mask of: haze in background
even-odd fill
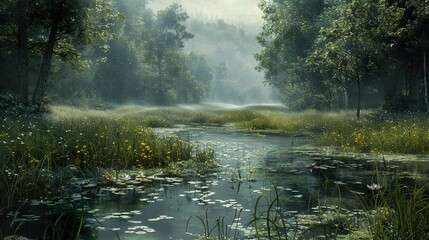
[[[256,39],[257,34],[260,32],[262,24],[262,13],[258,6],[260,0],[152,0],[148,6],[156,12],[164,8],[173,3],[179,3],[189,15],[187,30],[194,34],[194,38],[185,43],[185,49],[190,52],[192,51],[204,54],[213,66],[217,66],[220,64],[225,64],[227,69],[227,80],[222,83],[214,83],[211,95],[207,100],[225,102],[238,104],[270,102],[278,102],[280,101],[278,96],[271,86],[264,85],[264,78],[263,74],[255,70],[257,63],[253,56],[255,52],[260,52],[261,48]]]
[[[175,2],[181,5],[186,11],[190,15],[191,19],[195,18],[204,21],[213,22],[221,19],[230,24],[233,24],[240,27],[249,32],[258,33],[262,25],[262,13],[258,6],[260,0],[152,0],[148,7],[153,8],[155,12]]]

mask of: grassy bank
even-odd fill
[[[363,111],[361,119],[356,119],[354,111],[321,112],[317,111],[290,112],[280,105],[227,106],[213,105],[184,106],[160,108],[124,107],[108,111],[91,111],[81,110],[65,107],[53,107],[53,114],[61,118],[73,119],[109,116],[114,119],[121,119],[132,124],[137,123],[152,127],[170,127],[176,124],[215,124],[219,125],[232,124],[236,127],[253,131],[275,134],[296,135],[307,135],[315,138],[315,143],[321,146],[332,146],[337,147],[341,150],[379,154],[389,153],[396,154],[429,154],[429,121],[427,121],[427,114],[380,114],[375,111]]]
[[[192,145],[187,139],[183,139],[176,136],[158,136],[149,126],[151,122],[142,121],[137,115],[132,116],[122,113],[111,115],[105,113],[83,112],[79,114],[77,109],[68,111],[57,109],[52,114],[22,118],[14,118],[2,117],[0,125],[0,183],[0,192],[1,198],[0,209],[9,207],[18,202],[27,199],[45,199],[64,194],[64,187],[70,179],[77,177],[94,178],[107,182],[113,178],[118,170],[143,170],[161,168],[173,175],[180,174],[181,169],[194,169],[196,174],[200,171],[205,171],[215,165],[213,149],[207,146],[200,146]]]

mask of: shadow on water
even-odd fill
[[[91,194],[85,195],[85,204],[90,214],[85,221],[82,239],[137,239],[142,236],[146,239],[189,239],[196,238],[213,229],[210,234],[215,236],[220,228],[224,236],[241,239],[254,236],[255,232],[248,224],[253,218],[252,213],[255,209],[255,203],[262,194],[274,199],[273,186],[276,186],[278,196],[286,202],[286,210],[292,217],[308,214],[318,214],[321,208],[327,208],[334,206],[351,209],[360,208],[356,196],[371,195],[372,190],[367,187],[374,183],[384,185],[386,176],[397,174],[402,181],[412,184],[416,181],[428,181],[427,176],[429,171],[425,161],[403,161],[385,160],[381,157],[337,156],[306,147],[311,142],[304,137],[289,137],[264,135],[232,130],[224,127],[183,126],[179,128],[157,130],[159,134],[173,134],[189,137],[197,144],[214,147],[221,167],[218,173],[200,176],[168,177],[160,173],[142,178],[141,175],[124,172],[115,187],[97,187]],[[3,227],[7,224],[13,229],[17,228],[21,231],[36,235],[45,224],[43,215],[49,207],[46,203],[37,209],[28,206],[15,212],[2,213],[0,216]],[[30,229],[33,225],[39,230],[35,232]],[[27,220],[32,213],[34,221]]]

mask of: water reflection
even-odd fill
[[[359,213],[358,196],[371,196],[375,190],[367,186],[387,186],[387,181],[393,176],[399,176],[400,181],[411,185],[419,181],[428,182],[428,173],[427,158],[416,156],[407,156],[414,161],[403,162],[407,157],[384,158],[380,156],[335,155],[306,147],[309,141],[303,137],[264,136],[218,127],[182,127],[183,128],[157,130],[159,134],[175,134],[190,137],[193,142],[207,146],[213,146],[222,165],[218,173],[195,177],[176,178],[159,175],[150,176],[143,178],[137,174],[123,174],[115,187],[97,188],[86,202],[92,211],[86,223],[83,239],[141,239],[142,235],[146,239],[192,239],[209,232],[214,237],[219,231],[231,238],[251,238],[254,233],[252,227],[248,224],[254,217],[252,213],[260,196],[266,196],[268,202],[278,195],[286,203],[285,214],[303,227],[315,220],[311,218],[323,211],[333,210],[347,212],[349,208],[356,217]],[[3,214],[0,218],[12,218]],[[260,204],[261,209],[268,206]]]

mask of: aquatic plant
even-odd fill
[[[186,225],[186,230],[187,234],[192,236],[196,239],[215,239],[220,240],[235,239],[239,239],[239,229],[243,228],[240,227],[240,223],[236,222],[237,219],[240,219],[241,214],[243,210],[242,208],[235,208],[234,216],[233,216],[231,224],[228,224],[225,216],[215,219],[216,223],[211,226],[211,220],[208,212],[210,208],[207,208],[205,212],[205,217],[197,216],[192,216],[188,218]],[[193,217],[197,218],[203,227],[204,231],[203,237],[199,234],[187,232],[191,221]]]
[[[388,187],[384,190],[379,189],[373,191],[377,191],[373,196],[374,210],[367,210],[366,220],[368,231],[373,239],[428,239],[429,235],[429,221],[427,217],[429,213],[429,203],[428,186],[419,184],[411,185],[400,183],[400,179],[396,175],[390,182]]]

